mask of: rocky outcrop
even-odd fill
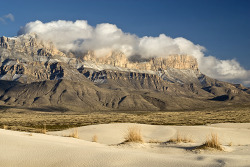
[[[10,48],[9,47],[8,41],[9,39],[8,38],[3,36],[3,37],[0,38],[0,46],[6,49]]]

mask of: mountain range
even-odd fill
[[[154,57],[150,58],[144,58],[140,55],[136,55],[128,57],[123,53],[117,50],[113,50],[101,57],[96,56],[95,51],[79,52],[67,52],[60,50],[51,42],[42,40],[43,39],[34,33],[9,38],[4,36],[0,38],[0,105],[5,105],[38,108],[51,106],[62,107],[66,108],[70,110],[89,111],[112,110],[117,111],[151,111],[188,110],[192,110],[239,105],[250,104],[250,89],[240,84],[233,84],[217,80],[209,77],[201,73],[196,59],[191,55],[170,55],[165,58]]]

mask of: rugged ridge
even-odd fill
[[[80,57],[76,57],[71,53],[64,53],[56,49],[52,42],[45,42],[39,38],[36,34],[27,34],[14,38],[1,37],[0,62],[0,78],[6,80],[17,80],[24,83],[28,83],[50,79],[56,79],[63,78],[70,79],[74,75],[73,80],[80,78],[79,73],[80,69],[84,68],[86,69],[91,68],[97,71],[106,70],[131,71],[138,73],[146,73],[158,75],[158,71],[162,71],[170,69],[191,70],[197,71],[199,74],[198,65],[196,59],[191,56],[185,55],[173,55],[169,56],[165,59],[161,58],[154,58],[148,59],[142,62],[136,61],[131,61],[122,53],[118,51],[113,51],[103,57],[95,57],[94,51],[90,51]]]

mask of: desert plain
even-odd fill
[[[61,112],[44,112],[42,111],[22,112],[27,109],[17,109],[9,108],[2,110],[0,119],[2,124],[2,129],[0,129],[0,166],[19,166],[23,167],[36,166],[137,166],[233,166],[240,166],[245,167],[250,165],[250,126],[247,106],[236,111],[222,109],[214,112],[210,111],[190,111],[186,112],[182,111],[168,112],[104,112],[78,113],[71,112],[67,113]],[[143,141],[139,142],[126,142],[126,137],[129,128],[138,128]],[[211,134],[216,134],[222,150],[201,147],[211,136]],[[182,138],[180,141],[176,141],[177,138]]]

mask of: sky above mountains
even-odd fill
[[[70,39],[74,45],[93,48],[98,47],[93,44],[97,43],[104,48],[103,43],[106,43],[103,36],[97,34],[98,26],[106,24],[107,27],[114,25],[112,38],[116,35],[119,39],[109,41],[110,46],[114,47],[114,42],[124,49],[133,52],[138,52],[146,56],[150,56],[150,46],[157,48],[155,52],[159,51],[158,55],[164,52],[171,53],[177,50],[177,54],[188,50],[189,54],[193,46],[196,54],[201,54],[197,58],[201,58],[206,73],[211,76],[220,79],[236,82],[242,82],[246,85],[250,85],[250,53],[249,49],[250,45],[250,1],[246,0],[187,0],[135,0],[109,0],[105,1],[99,0],[55,0],[51,1],[47,0],[39,1],[25,0],[21,1],[17,0],[10,0],[1,2],[0,21],[0,36],[16,36],[17,32],[26,33],[33,31],[38,32],[37,23],[44,28],[43,35],[49,32],[52,38],[56,40],[52,30],[63,30],[62,34],[67,34],[67,30],[64,26],[69,27],[68,35],[75,35]],[[81,28],[75,31],[76,20],[86,21],[92,32],[83,33]],[[61,20],[65,22],[63,28],[55,29],[47,27],[52,24],[61,27],[57,20]],[[185,43],[187,49],[183,49]],[[78,33],[81,38],[77,37]],[[185,39],[182,41],[177,39]],[[88,34],[92,37],[87,37]],[[89,39],[87,44],[86,39]]]

